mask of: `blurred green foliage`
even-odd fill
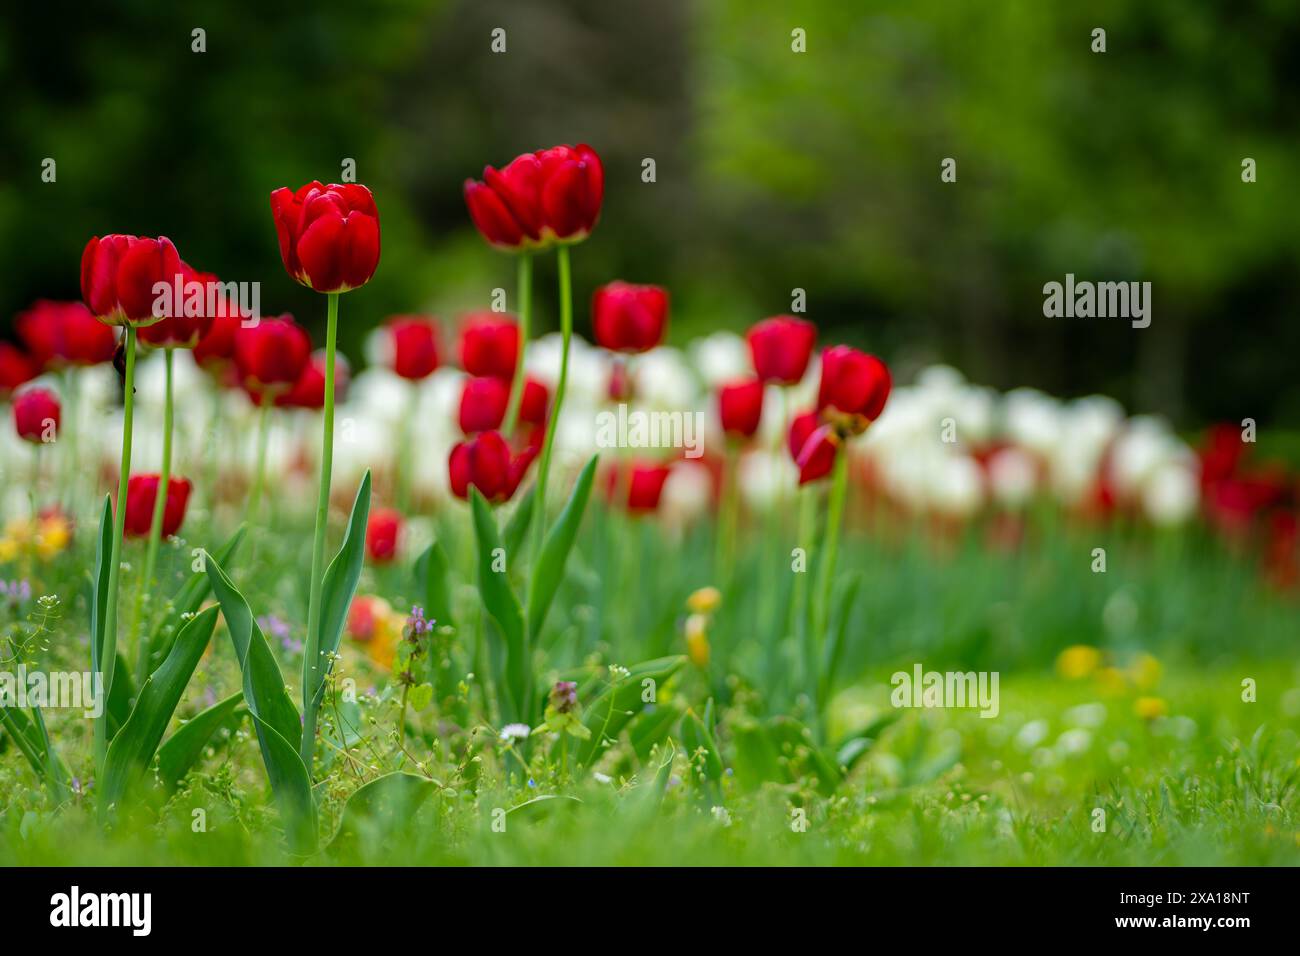
[[[336,178],[349,156],[380,202],[385,252],[374,283],[343,303],[343,347],[358,359],[361,332],[393,312],[485,307],[494,285],[513,290],[513,263],[478,240],[463,209],[461,181],[530,148],[585,139],[605,157],[608,187],[603,223],[575,257],[579,331],[587,330],[587,292],[611,277],[667,283],[675,295],[674,339],[788,310],[793,287],[807,289],[808,312],[833,337],[879,349],[902,369],[939,357],[996,386],[1032,384],[1065,394],[1106,390],[1138,410],[1163,411],[1189,427],[1211,418],[1255,417],[1264,426],[1300,423],[1300,389],[1293,371],[1300,342],[1291,299],[1297,263],[1297,49],[1300,10],[1286,0],[1186,4],[1174,0],[1076,5],[1007,0],[988,3],[732,0],[551,3],[387,0],[365,5],[329,0],[292,10],[247,0],[192,8],[133,0],[91,12],[60,0],[12,7],[1,26],[0,239],[6,252],[0,323],[38,296],[75,297],[79,251],[91,234],[120,231],[170,235],[190,262],[232,280],[262,280],[265,311],[289,310],[319,331],[324,305],[281,270],[266,195],[276,186]],[[1071,271],[1081,279],[1152,281],[1153,324],[1141,331],[1118,319],[1044,319],[1041,288]],[[552,261],[539,263],[541,323],[553,323]],[[1257,160],[1258,183],[1241,182],[1242,157]],[[943,158],[957,159],[957,183],[940,182]],[[57,184],[40,181],[43,158],[57,160]],[[507,52],[491,53],[491,30],[506,29]],[[193,28],[206,30],[206,53],[191,52]],[[1106,29],[1106,53],[1091,52],[1095,27]],[[806,31],[807,53],[791,51],[793,29]],[[656,159],[656,182],[641,182],[644,158]]]

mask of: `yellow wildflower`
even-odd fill
[[[1150,720],[1168,715],[1168,706],[1164,699],[1158,697],[1144,696],[1136,699],[1134,703],[1134,711],[1136,715],[1145,720]]]
[[[35,547],[37,555],[43,560],[49,560],[63,551],[71,540],[71,524],[62,514],[52,513],[41,517],[35,538]]]
[[[722,594],[716,587],[707,586],[694,591],[688,598],[686,604],[688,609],[696,614],[711,614],[720,606],[722,599]]]
[[[686,621],[685,630],[688,657],[697,667],[704,668],[708,666],[710,659],[710,647],[707,634],[708,620],[707,616],[697,613],[689,616]]]
[[[1096,671],[1101,662],[1101,652],[1093,647],[1085,645],[1073,645],[1061,651],[1056,660],[1056,669],[1059,675],[1067,679],[1074,680],[1088,677]]]

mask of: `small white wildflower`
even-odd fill
[[[501,731],[500,738],[503,742],[510,742],[514,740],[522,740],[529,737],[531,730],[527,724],[519,723],[512,723],[503,727]]]

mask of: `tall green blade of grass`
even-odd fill
[[[221,606],[243,678],[243,695],[254,723],[266,771],[283,817],[290,846],[299,852],[310,852],[316,845],[315,809],[308,772],[299,754],[302,730],[298,713],[286,689],[278,664],[245,599],[214,559],[206,554],[206,568],[216,597]]]
[[[130,716],[111,742],[105,762],[102,782],[98,789],[98,810],[101,820],[106,820],[112,807],[120,801],[131,785],[145,774],[186,687],[212,636],[219,610],[212,607],[191,618],[180,630],[166,659],[144,683]]]
[[[371,475],[367,469],[355,497],[346,533],[340,549],[328,566],[323,578],[319,635],[315,645],[320,653],[317,666],[308,670],[309,677],[303,689],[304,727],[316,728],[316,717],[324,697],[327,677],[338,649],[350,606],[362,569],[371,490]],[[314,741],[306,741],[306,754],[314,753]]]
[[[547,613],[564,574],[564,570],[590,496],[598,456],[593,456],[583,469],[565,506],[555,524],[550,530],[541,551],[534,561],[528,595],[528,635],[531,642],[536,643]]]
[[[495,565],[502,554],[509,558],[503,547],[497,530],[496,519],[486,501],[475,487],[470,492],[474,527],[478,545],[478,571],[479,589],[485,608],[497,625],[505,642],[505,685],[502,699],[503,721],[510,722],[529,719],[531,674],[522,607],[510,584],[506,570],[497,571]]]

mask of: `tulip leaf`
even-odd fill
[[[103,673],[101,660],[106,623],[113,526],[113,515],[111,499],[107,494],[104,501],[96,544],[94,571],[91,581],[91,669],[93,673]]]
[[[583,724],[592,732],[590,737],[579,742],[577,754],[579,765],[585,767],[595,762],[604,747],[604,741],[615,741],[630,721],[654,701],[662,687],[686,662],[685,656],[673,656],[646,661],[629,668],[629,673],[613,684],[607,683],[602,692],[589,703],[580,700],[584,707]]]
[[[219,611],[214,606],[189,619],[180,630],[167,657],[142,687],[130,715],[109,746],[98,792],[98,802],[101,819],[105,818],[110,807],[119,802],[130,786],[145,774],[186,687],[211,638]]]
[[[700,770],[708,781],[715,784],[721,780],[724,769],[714,736],[707,724],[692,710],[688,709],[682,721],[682,738],[688,757],[696,768]]]
[[[510,586],[505,564],[498,565],[498,559],[505,553],[498,534],[495,518],[488,504],[476,488],[471,488],[471,501],[474,527],[478,545],[478,573],[480,594],[487,611],[499,628],[505,642],[505,681],[503,707],[503,718],[507,721],[526,720],[528,715],[530,682],[528,652],[525,636],[523,614],[519,600]]]
[[[562,808],[571,808],[582,803],[579,798],[564,794],[543,794],[512,807],[506,811],[507,818],[516,818],[525,822],[532,823],[548,817],[553,811]]]
[[[748,787],[756,788],[767,782],[786,784],[798,782],[801,778],[810,777],[814,779],[818,790],[825,795],[832,793],[842,777],[837,767],[816,744],[811,733],[802,723],[779,714],[764,721],[729,724],[730,734],[734,749],[733,768],[738,780]]]
[[[834,607],[834,615],[828,631],[817,687],[817,700],[820,707],[825,707],[835,687],[834,681],[841,659],[846,637],[846,633],[854,602],[862,581],[862,573],[850,572],[841,579]]]
[[[238,708],[243,700],[243,693],[238,691],[199,713],[180,726],[158,749],[159,774],[164,786],[170,790],[175,788],[198,760],[214,734],[224,727],[234,727],[242,716]]]
[[[39,776],[45,776],[45,766],[43,754],[35,729],[30,720],[22,710],[14,707],[0,707],[0,725],[10,736],[28,762],[34,772]]]
[[[370,848],[380,848],[395,837],[436,789],[431,779],[404,772],[398,771],[383,775],[367,783],[352,793],[345,804],[337,831],[331,841],[330,849],[334,850],[348,843],[359,842]]]
[[[653,706],[647,706],[641,715],[628,727],[628,736],[634,752],[640,761],[648,760],[655,746],[668,737],[669,732],[683,714],[679,706],[672,703],[661,703]]]
[[[116,664],[112,686],[108,693],[106,705],[109,735],[110,739],[128,719],[135,694],[134,683],[124,654],[120,652],[116,656]]]
[[[446,553],[440,542],[436,540],[420,555],[415,564],[416,585],[423,591],[424,596],[426,617],[440,625],[452,625],[451,594],[448,578],[449,562]]]
[[[206,569],[214,594],[220,604],[242,674],[243,696],[254,724],[268,778],[285,822],[290,845],[296,849],[312,849],[315,844],[315,813],[308,772],[298,752],[302,731],[299,715],[285,687],[283,678],[272,652],[245,599],[212,556],[206,555]]]
[[[48,733],[41,708],[34,705],[31,709],[31,718],[37,741],[43,762],[45,780],[56,802],[61,803],[70,796],[68,784],[70,777],[69,771],[58,755]]]
[[[537,640],[549,608],[562,579],[566,562],[575,539],[591,492],[598,456],[593,456],[582,470],[571,494],[555,524],[548,532],[540,554],[535,556],[528,597],[528,633],[532,642]]]
[[[318,639],[319,663],[303,690],[304,713],[313,727],[311,716],[318,710],[324,695],[327,675],[339,647],[349,608],[357,587],[364,560],[366,531],[371,493],[371,476],[367,469],[356,495],[342,545],[325,572],[323,579]]]
[[[520,553],[533,516],[536,491],[534,485],[519,501],[503,533],[503,542],[509,560],[514,562]]]
[[[70,796],[68,785],[70,774],[53,747],[46,730],[42,713],[39,707],[32,707],[30,717],[18,707],[0,707],[0,724],[9,734],[36,774],[45,781],[56,803],[61,803]]]

